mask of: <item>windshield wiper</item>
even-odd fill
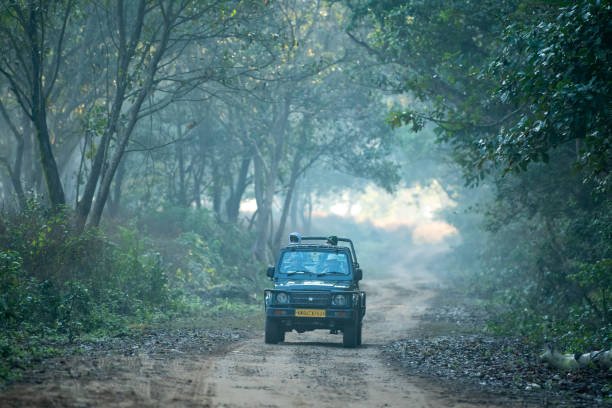
[[[347,273],[338,271],[328,271],[326,272],[322,272],[317,274],[318,276],[325,275],[333,275],[331,274],[338,275],[347,275]]]
[[[284,273],[288,275],[301,274],[305,274],[307,273],[310,274],[314,273],[310,271],[300,270],[298,271],[289,271]]]

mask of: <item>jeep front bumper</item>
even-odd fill
[[[266,317],[302,320],[314,320],[337,319],[349,320],[354,318],[354,311],[345,309],[340,310],[334,309],[309,309],[297,307],[276,307],[268,306],[266,309]],[[309,316],[306,312],[312,312]],[[322,316],[320,312],[324,312]]]

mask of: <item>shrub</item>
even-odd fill
[[[32,199],[25,210],[18,214],[4,214],[0,219],[0,286],[0,379],[15,378],[14,370],[27,365],[30,360],[53,353],[43,343],[50,338],[71,342],[83,334],[93,333],[103,335],[126,330],[131,326],[182,314],[201,313],[202,309],[211,307],[211,295],[220,297],[227,310],[243,310],[232,306],[232,302],[248,302],[253,292],[261,289],[264,283],[263,268],[252,265],[249,246],[250,236],[235,226],[222,225],[206,210],[174,209],[149,217],[150,225],[140,224],[141,229],[117,226],[109,238],[99,228],[78,232],[73,226],[71,213],[67,210],[51,212]]]

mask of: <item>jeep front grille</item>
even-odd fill
[[[291,303],[295,305],[314,306],[325,306],[329,305],[330,301],[330,295],[326,293],[291,293]]]

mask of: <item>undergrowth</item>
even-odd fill
[[[179,320],[182,325],[210,325],[224,327],[223,320],[244,324],[253,318],[259,303],[258,295],[265,284],[261,265],[253,264],[250,255],[247,233],[236,226],[224,226],[205,210],[173,209],[144,216],[130,226],[111,226],[104,231],[92,228],[80,233],[73,226],[70,210],[52,212],[32,200],[26,210],[18,214],[4,213],[0,219],[0,382],[19,378],[24,369],[40,360],[60,353],[58,345],[72,343],[82,338],[114,336],[144,326],[170,326]],[[172,229],[160,230],[153,221]]]

